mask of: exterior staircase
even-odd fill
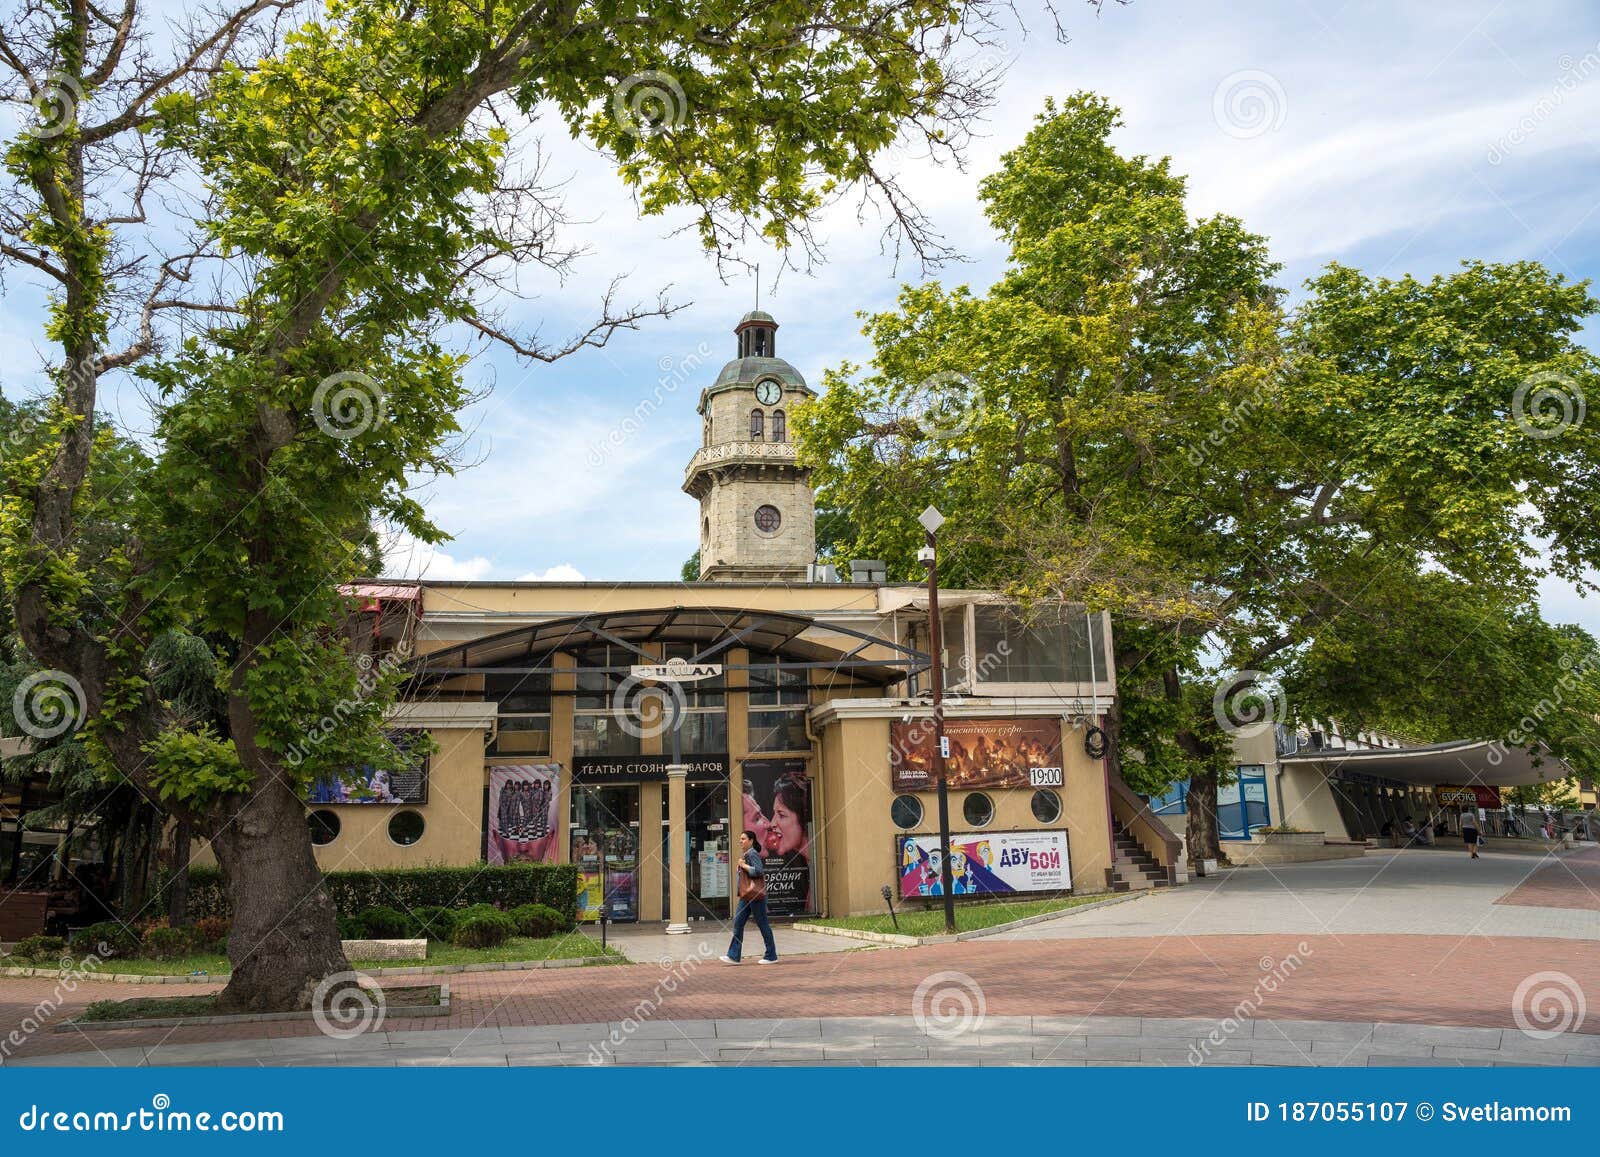
[[[1150,853],[1134,839],[1123,824],[1119,822],[1113,834],[1115,861],[1108,880],[1111,891],[1120,893],[1144,889],[1168,887],[1171,883],[1166,871]]]

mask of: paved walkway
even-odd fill
[[[688,934],[666,935],[662,923],[607,926],[606,942],[630,960],[639,963],[715,959],[727,951],[731,935],[731,923],[720,921],[694,921]],[[784,924],[773,924],[774,938],[780,957],[849,951],[861,948],[862,942],[795,929]],[[743,945],[743,955],[752,960],[761,955],[763,946],[759,930],[749,923]],[[599,927],[585,924],[583,931],[593,940],[600,940]]]
[[[59,1033],[27,1029],[30,1021],[56,1025],[95,999],[175,994],[170,986],[83,983],[71,992],[44,978],[0,980],[0,1053],[10,1065],[75,1053],[80,1063],[207,1063],[182,1049],[225,1044],[229,1058],[243,1063],[386,1050],[381,1059],[405,1062],[407,1049],[433,1050],[433,1060],[482,1046],[484,1063],[508,1063],[513,1051],[568,1053],[565,1044],[593,1041],[597,1025],[643,1024],[624,1038],[637,1043],[621,1063],[652,1051],[664,1062],[694,1040],[718,1042],[694,1047],[682,1059],[718,1063],[789,1060],[770,1043],[804,1024],[806,1059],[829,1061],[954,1060],[952,1046],[971,1058],[1038,1061],[1035,1039],[1127,1037],[1115,1043],[1062,1044],[1086,1061],[1157,1062],[1174,1041],[1183,1050],[1217,1030],[1214,1061],[1305,1063],[1284,1041],[1315,1059],[1340,1039],[1363,1046],[1342,1059],[1351,1064],[1392,1056],[1527,1063],[1526,1052],[1561,1063],[1600,1064],[1593,1046],[1600,1022],[1600,912],[1574,906],[1589,886],[1574,873],[1531,878],[1543,905],[1493,903],[1543,869],[1527,857],[1448,858],[1424,852],[1266,870],[1249,868],[1186,888],[981,940],[905,949],[846,946],[855,950],[789,955],[776,967],[722,965],[708,937],[664,937],[640,928],[631,951],[650,963],[608,967],[452,975],[452,1012],[436,1019],[390,1016],[380,1032],[341,1042],[327,1039],[308,1021],[153,1029],[89,1029]],[[978,1011],[1009,1057],[941,1037],[920,1043],[877,1039]],[[1272,1032],[1240,1021],[1318,1021],[1322,1035]],[[860,1048],[859,1057],[829,1057],[824,1032],[844,1033],[833,1049]],[[1517,1030],[1560,1028],[1552,1046]],[[1088,1017],[1098,1031],[1069,1031],[1064,1022]],[[1483,1049],[1493,1053],[1446,1057],[1443,1048]],[[891,1056],[883,1048],[924,1049],[923,1056]],[[1487,1031],[1434,1035],[1436,1025]],[[6,1035],[22,1027],[20,1045]]]
[[[1543,937],[1600,941],[1600,847],[1554,857],[1484,854],[1479,860],[1427,850],[1371,852],[1363,858],[1294,865],[1238,868],[1129,904],[1094,910],[1076,916],[998,935],[1013,940],[1175,935],[1194,936],[1289,933],[1322,934],[1423,934],[1490,937]]]
[[[207,1065],[386,1067],[486,1067],[618,1065],[771,1066],[1084,1066],[1136,1065],[1187,1066],[1285,1065],[1318,1067],[1600,1065],[1600,1035],[1569,1035],[1539,1040],[1513,1030],[1342,1022],[1252,1020],[1232,1021],[1127,1017],[974,1016],[944,1024],[908,1017],[800,1018],[775,1021],[740,1019],[626,1022],[425,1032],[377,1032],[344,1041],[318,1037],[121,1048],[30,1059],[19,1064],[144,1066]]]

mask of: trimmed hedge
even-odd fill
[[[546,938],[566,929],[562,922],[563,918],[560,913],[546,905],[538,904],[518,906],[507,913],[516,923],[518,934],[527,937],[538,939]]]
[[[451,942],[458,946],[472,948],[483,948],[498,947],[517,933],[517,925],[510,915],[494,909],[481,909],[475,908],[463,917],[453,930]]]
[[[380,905],[410,913],[422,908],[463,908],[482,903],[508,910],[530,904],[544,904],[558,911],[569,928],[577,919],[577,868],[569,864],[517,864],[498,866],[481,865],[331,872],[324,875],[325,885],[340,916],[348,918]],[[218,869],[195,867],[189,871],[189,913],[194,917],[232,917],[231,904]]]

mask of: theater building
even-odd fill
[[[319,860],[327,870],[537,860],[577,863],[585,916],[668,923],[668,931],[729,915],[739,831],[757,830],[767,859],[775,915],[882,912],[885,884],[908,899],[938,895],[941,859],[948,855],[962,897],[1152,886],[1178,879],[1177,841],[1108,770],[1099,718],[1115,694],[1108,619],[1065,605],[1022,613],[990,591],[941,591],[952,847],[938,847],[925,586],[882,581],[882,565],[858,565],[847,582],[816,566],[813,494],[788,433],[788,414],[812,392],[797,370],[777,356],[777,322],[754,312],[736,326],[737,354],[700,393],[703,441],[687,465],[682,488],[699,503],[700,581],[603,583],[377,582],[358,585],[358,645],[375,664],[405,663],[409,679],[393,718],[398,735],[425,733],[434,741],[411,773],[315,784],[307,809]]]

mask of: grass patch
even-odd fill
[[[602,949],[599,943],[579,931],[540,939],[514,937],[501,946],[482,949],[465,948],[441,942],[429,941],[427,960],[353,960],[351,965],[364,969],[483,963],[527,962],[621,955],[614,949]],[[171,960],[157,960],[145,958],[113,959],[100,968],[99,972],[147,975],[188,975],[203,973],[213,977],[226,977],[232,971],[228,958],[219,954],[203,954]]]
[[[182,997],[135,998],[126,1000],[105,1000],[93,1002],[75,1019],[79,1022],[107,1022],[188,1017],[206,1017],[218,1015],[215,995]],[[440,1002],[440,987],[436,985],[384,989],[384,1002],[389,1010],[418,1007],[437,1006]]]
[[[994,902],[974,904],[958,901],[955,908],[956,924],[959,932],[973,931],[1028,917],[1063,910],[1106,899],[1102,894],[1057,897],[1043,900]],[[944,917],[941,908],[898,910],[898,930],[888,914],[817,919],[808,920],[807,923],[860,931],[918,936],[936,936],[944,933]]]

